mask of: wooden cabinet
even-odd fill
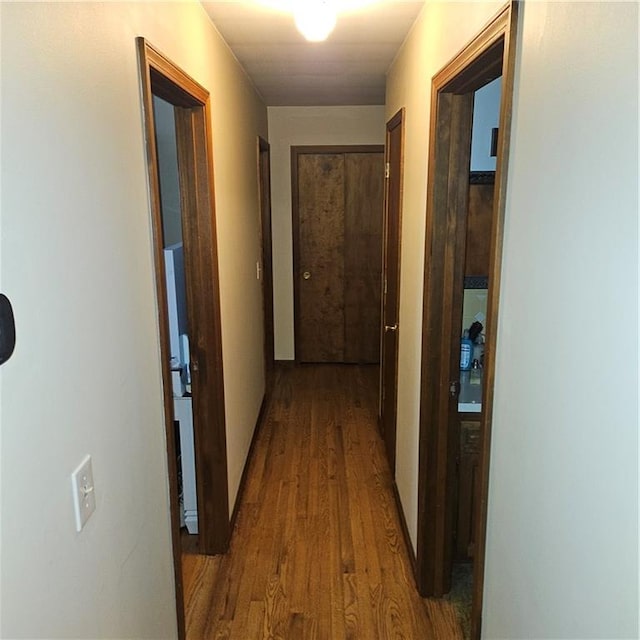
[[[480,422],[477,414],[460,414],[460,431],[458,465],[458,498],[456,520],[456,531],[455,554],[458,561],[473,559],[475,544],[475,535],[477,511],[478,481],[479,462],[481,438]]]
[[[469,187],[469,198],[465,258],[465,276],[487,276],[489,272],[489,263],[494,183],[471,183]]]

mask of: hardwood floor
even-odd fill
[[[225,556],[207,557],[185,552],[183,562],[188,640],[226,638],[241,640],[262,639],[372,640],[383,639],[457,640],[463,638],[452,605],[445,601],[420,598],[416,589],[392,492],[392,481],[377,427],[378,366],[305,365],[277,367],[273,393],[256,445],[229,553]]]

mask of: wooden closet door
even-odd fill
[[[345,338],[344,333],[344,211],[344,154],[303,154],[298,156],[299,261],[297,277],[299,294],[297,356],[301,362],[343,362]]]
[[[296,357],[299,362],[349,362],[372,363],[379,361],[381,268],[382,250],[383,155],[381,151],[327,152],[302,151],[294,147],[292,154],[294,201],[294,237],[296,309]]]

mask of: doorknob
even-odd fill
[[[384,330],[387,331],[394,331],[394,332],[398,329],[398,325],[396,322],[394,325],[388,326],[390,325],[385,325]]]
[[[0,365],[10,358],[14,350],[16,337],[14,316],[11,304],[9,300],[4,294],[0,294]]]
[[[311,278],[311,274],[309,271],[305,271],[304,273],[303,271],[303,278],[304,280],[308,280]]]

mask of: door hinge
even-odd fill
[[[388,161],[385,165],[385,179],[389,179],[390,173],[390,164]]]

